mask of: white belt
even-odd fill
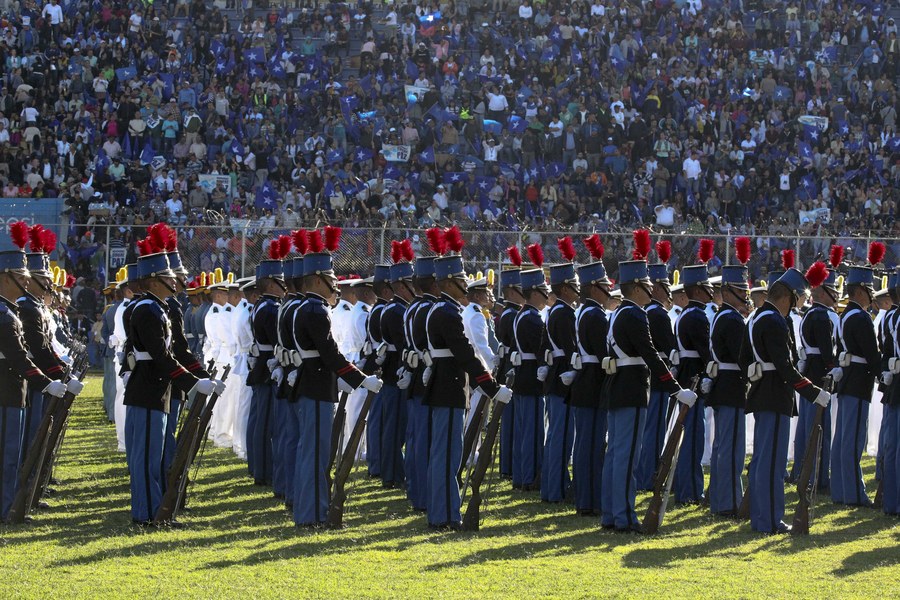
[[[524,361],[525,360],[537,360],[537,358],[536,354],[532,353],[528,353],[520,352],[519,355],[520,359]]]
[[[273,345],[265,344],[261,344],[257,343],[256,345],[258,350],[261,351],[274,351],[274,347]]]
[[[450,349],[429,349],[429,354],[432,359],[441,358],[452,358],[454,355]]]
[[[563,357],[566,355],[565,354],[564,350],[558,349],[560,350],[554,350],[551,352],[551,356],[555,358]]]
[[[321,357],[319,351],[313,350],[310,351],[302,350],[297,351],[301,358],[305,360],[305,359]]]
[[[186,333],[185,335],[186,339],[192,339],[196,336],[192,333]]]
[[[765,372],[775,371],[776,369],[774,363],[768,362],[760,362],[762,363],[757,363],[762,366],[762,370]]]
[[[148,352],[134,350],[133,353],[134,359],[137,361],[149,361],[153,360],[151,356]]]
[[[643,358],[639,357],[626,357],[624,358],[616,358],[615,361],[617,367],[636,366],[646,366],[646,363]]]
[[[668,360],[669,358],[669,356],[665,353],[663,352],[659,352],[657,353],[660,359],[664,360]]]
[[[582,364],[600,364],[601,361],[597,355],[589,354],[580,354]]]
[[[806,348],[804,349],[806,354],[809,355],[821,355],[821,349],[814,347],[809,347],[811,348]]]
[[[718,369],[720,371],[741,371],[740,366],[736,363],[717,363]]]
[[[387,351],[395,352],[397,351],[397,347],[395,345],[386,343],[384,345]]]
[[[868,364],[868,361],[863,357],[846,353],[846,357],[847,355],[850,359],[850,362],[856,364]]]
[[[686,350],[679,351],[679,358],[700,358],[699,352],[695,351]]]

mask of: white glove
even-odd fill
[[[269,369],[270,373],[274,374],[275,369],[278,368],[279,364],[278,359],[273,357],[273,358],[268,359],[266,362],[267,368]]]
[[[363,381],[361,385],[365,389],[376,393],[380,391],[382,387],[383,383],[377,376],[373,375],[368,375]]]
[[[386,346],[381,346],[376,353],[376,364],[379,366],[383,365],[386,360],[387,356],[387,350]]]
[[[712,379],[708,378],[704,378],[701,380],[700,387],[701,393],[706,394],[710,393],[713,383]]]
[[[838,382],[842,379],[843,373],[843,368],[839,367],[836,367],[830,370],[828,374],[832,379],[834,383]]]
[[[280,386],[282,382],[284,377],[284,373],[282,368],[279,366],[271,371],[271,378],[276,384]]]
[[[214,378],[213,382],[215,386],[215,393],[220,396],[225,392],[226,386],[224,382]]]
[[[804,373],[807,365],[807,361],[802,359],[798,361],[797,366],[797,371],[802,374]]]
[[[67,391],[74,396],[78,396],[84,388],[84,384],[80,381],[74,378],[69,380],[67,384]]]
[[[123,387],[127,387],[127,385],[131,375],[131,371],[126,371],[122,376],[123,383]]]
[[[820,390],[817,396],[814,401],[814,403],[823,407],[827,407],[829,405],[831,398],[831,394],[824,390]]]
[[[494,355],[490,366],[492,371],[494,371],[498,368],[500,364],[502,359],[499,355]]]
[[[299,370],[295,369],[288,373],[287,378],[287,383],[291,388],[295,387],[297,379],[299,375]]]
[[[62,398],[67,391],[67,385],[58,380],[54,380],[41,392],[53,396],[57,398]]]
[[[408,388],[412,381],[412,373],[404,368],[400,368],[397,372],[398,376],[398,380],[397,385],[398,389],[404,390]]]
[[[573,382],[576,376],[577,372],[575,371],[566,371],[560,375],[560,380],[564,386],[570,386]]]
[[[422,378],[423,384],[427,385],[432,375],[432,367],[428,366],[423,370]]]
[[[257,358],[252,356],[249,356],[247,360],[248,366],[250,370],[254,369],[257,362]]]
[[[73,360],[70,356],[66,355],[60,355],[59,358],[61,362],[68,366],[70,366],[73,364]]]
[[[512,397],[512,391],[506,385],[501,385],[497,393],[495,394],[494,399],[498,402],[505,404],[509,403]]]
[[[200,395],[207,396],[211,395],[216,389],[216,385],[214,380],[206,378],[207,379],[200,379],[194,386],[191,391],[196,393]]]
[[[349,393],[353,392],[354,388],[351,385],[341,378],[337,378],[337,385],[340,392]]]
[[[883,371],[881,377],[881,382],[886,386],[891,386],[893,379],[893,373],[890,371]]]
[[[549,367],[545,365],[537,368],[537,380],[541,382],[545,381],[549,373]]]
[[[109,335],[108,346],[110,348],[114,348],[118,346],[120,343],[120,339],[114,334]]]
[[[689,408],[693,407],[698,397],[696,393],[691,390],[683,389],[675,394],[676,400],[684,404]]]

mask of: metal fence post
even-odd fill
[[[111,237],[110,228],[110,224],[106,222],[105,227],[106,231],[105,254],[105,265],[106,281],[107,285],[110,281],[115,281],[115,277],[111,277],[110,269],[111,265],[110,246],[110,235]]]
[[[241,241],[241,278],[245,277],[246,251],[246,224],[240,231]]]

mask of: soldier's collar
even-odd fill
[[[442,294],[442,299],[446,302],[448,302],[460,308],[462,307],[462,306],[459,301],[455,299],[451,296],[449,294],[443,293]]]
[[[15,312],[18,312],[18,305],[15,303],[11,301],[4,296],[0,296],[0,301],[1,301],[6,304],[9,309]]]
[[[469,305],[467,306],[473,307],[476,311],[480,311],[483,309],[482,308],[478,303],[474,302],[469,302]]]
[[[325,299],[317,294],[311,292],[306,294],[306,298],[310,300],[318,300],[322,302],[323,304],[325,303]]]
[[[695,307],[700,308],[705,310],[706,306],[707,308],[707,303],[701,302],[697,300],[689,300],[689,302],[688,306],[691,307]]]
[[[430,300],[435,301],[439,298],[438,297],[432,294],[425,292],[427,293],[423,293],[422,298],[424,300]]]
[[[520,310],[525,310],[529,309],[533,310],[537,312],[540,312],[536,307],[531,304],[526,302],[521,308]]]
[[[508,300],[507,299],[504,303],[506,308],[510,308],[515,310],[519,310],[521,307],[521,305]]]
[[[718,312],[721,312],[727,310],[731,310],[737,312],[738,312],[736,308],[732,305],[729,303],[723,301],[722,305]]]
[[[154,301],[161,305],[165,305],[165,302],[152,293],[150,292],[145,292],[142,296],[141,300],[146,299],[152,300]]]
[[[593,298],[586,298],[582,304],[582,308],[586,308],[594,306],[599,308],[603,308],[601,304],[596,300]]]

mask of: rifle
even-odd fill
[[[493,450],[499,432],[502,414],[507,403],[495,402],[481,447],[481,450],[469,480],[471,492],[466,510],[462,522],[462,531],[478,531],[480,526],[480,510],[482,502],[481,487],[487,474],[488,469],[493,462]]]
[[[40,424],[35,438],[29,448],[19,474],[18,488],[12,504],[7,516],[6,523],[13,524],[20,524],[25,522],[31,509],[40,479],[40,473],[35,469],[36,465],[41,464],[46,456],[50,434],[54,421],[52,407],[45,415]],[[58,400],[55,396],[52,400]]]
[[[488,397],[481,392],[478,402],[472,409],[473,415],[470,421],[469,427],[465,430],[462,451],[462,460],[457,475],[457,481],[462,482],[462,475],[474,452],[477,439],[482,427]]]
[[[677,460],[684,433],[684,426],[689,409],[687,405],[680,403],[676,417],[659,462],[659,466],[654,478],[654,491],[642,525],[644,533],[649,534],[657,533],[664,517],[672,487]],[[691,390],[695,392],[701,378],[697,375],[692,379]]]
[[[166,489],[156,514],[153,520],[154,525],[170,522],[174,519],[181,505],[187,484],[190,467],[194,460],[199,449],[200,440],[204,437],[211,418],[213,409],[218,398],[218,394],[214,393],[207,398],[196,396],[190,412],[195,415],[200,414],[194,419],[190,414],[185,424],[185,429],[176,446],[176,453],[171,466],[167,474]],[[228,378],[231,366],[226,366],[222,374],[223,380]]]
[[[797,486],[799,500],[795,513],[791,533],[795,535],[808,535],[810,522],[816,499],[823,433],[822,423],[824,416],[825,407],[817,405],[813,420],[811,433],[806,446],[803,462]],[[823,390],[832,392],[833,380],[827,375],[823,382]]]
[[[326,523],[329,528],[341,528],[343,524],[343,515],[347,494],[345,488],[355,462],[355,458],[364,430],[368,413],[375,393],[368,391],[362,405],[359,416],[353,428],[335,473]]]
[[[330,457],[326,473],[330,473],[335,463],[340,446],[340,439],[346,419],[346,406],[348,399],[349,393],[343,392],[340,396],[332,426],[331,437]]]

